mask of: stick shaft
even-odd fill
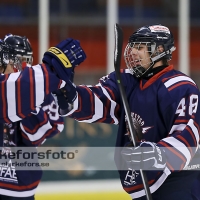
[[[127,118],[128,123],[132,139],[134,147],[135,146],[136,146],[137,137],[136,136],[136,131],[133,125],[131,114],[128,102],[124,88],[122,83],[120,70],[121,60],[122,51],[123,41],[123,32],[119,25],[117,24],[115,24],[115,45],[114,60],[114,64],[116,75],[117,81],[119,88],[123,104]],[[146,194],[147,200],[152,200],[152,196],[151,195],[150,190],[147,179],[146,174],[141,168],[140,171],[140,172],[144,187]]]

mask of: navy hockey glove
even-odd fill
[[[61,89],[58,90],[52,93],[56,96],[57,102],[59,106],[62,110],[67,110],[68,108],[68,102],[66,96],[64,96],[64,94],[61,90]]]
[[[84,61],[86,58],[86,56],[83,50],[80,45],[80,42],[71,38],[67,38],[69,39],[64,40],[54,47],[49,48],[44,54],[42,61],[52,67],[54,71],[55,71],[59,78],[65,81],[70,79],[71,77],[71,73],[75,72],[74,71],[74,68]]]
[[[148,142],[141,142],[139,146],[135,147],[129,147],[131,146],[125,147],[124,147],[121,153],[123,158],[126,162],[128,168],[136,170],[142,169],[145,170],[151,169],[152,170],[156,170],[160,169],[161,170],[165,168],[166,164],[166,160],[164,150],[159,147],[158,147],[156,143]]]
[[[71,81],[71,86],[69,83],[65,85],[65,87],[55,91],[53,93],[56,97],[57,98],[57,102],[59,106],[61,109],[66,111],[67,112],[66,110],[69,110],[69,102],[71,105],[77,96],[76,91],[76,87],[73,83],[74,75],[74,73],[72,73],[69,81]]]
[[[80,42],[71,38],[67,38],[69,39],[64,40],[54,47],[52,47],[46,52],[44,54],[42,61],[55,72],[58,77],[66,82],[66,86],[65,86],[62,91],[66,94],[64,95],[65,97],[67,93],[67,102],[72,103],[76,97],[76,87],[73,83],[72,78],[74,74],[74,68],[84,61],[86,58],[86,56],[83,50],[80,45]]]

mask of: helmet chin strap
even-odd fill
[[[134,74],[138,78],[142,77],[144,74],[141,73],[144,73],[145,72],[145,68],[143,66],[140,65],[140,66],[135,67],[133,70],[134,71]],[[142,75],[141,74],[142,74]]]
[[[147,69],[146,70],[141,76],[141,78],[148,77],[152,70],[155,63],[154,63]],[[145,69],[145,68],[144,67],[144,69]]]
[[[139,70],[138,75],[140,71],[140,74],[143,74],[138,77],[143,78],[147,78],[153,75],[152,71],[154,70],[153,66],[159,61],[160,61],[163,56],[157,55],[156,58],[158,59],[152,59],[156,57],[151,58],[152,61],[150,67],[146,69],[142,66],[138,66],[137,68],[138,72]]]
[[[153,67],[155,64],[156,63],[162,59],[162,57],[163,57],[168,54],[170,54],[176,49],[173,45],[173,47],[167,51],[165,51],[159,54],[154,57],[151,58],[152,62],[152,64],[145,72],[141,77],[143,78],[143,77],[147,78],[154,75],[155,74],[151,72],[155,70],[154,69]]]
[[[153,60],[152,58],[152,63],[150,67],[147,69],[146,70],[142,76],[140,77],[143,78],[147,78],[152,76],[155,74],[153,72],[155,68],[153,68],[155,64],[156,63],[160,61],[162,57],[157,56],[155,56],[159,58],[158,59],[154,61]]]

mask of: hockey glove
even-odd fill
[[[74,72],[74,68],[84,61],[86,58],[86,56],[83,50],[80,45],[80,41],[69,38],[60,43],[54,47],[51,47],[48,51],[44,53],[44,56],[42,60],[45,63],[55,72],[58,77],[66,82],[66,86],[65,86],[62,91],[66,94],[64,96],[68,95],[67,96],[67,102],[72,103],[76,97],[76,87],[73,83],[72,79]]]
[[[68,113],[73,107],[73,105],[69,103],[68,98],[62,90],[63,89],[60,89],[54,92],[53,93],[55,99],[59,107],[59,112],[60,114],[60,109],[64,111],[64,113]]]
[[[76,99],[77,95],[76,91],[76,87],[73,82],[74,77],[74,73],[72,72],[70,79],[68,82],[69,83],[65,85],[65,87],[53,92],[54,96],[55,98],[56,96],[57,102],[58,104],[60,109],[65,110],[67,112],[66,110],[69,110],[69,104],[72,104],[75,99]],[[70,83],[72,84],[69,84]]]
[[[159,169],[161,170],[165,168],[166,164],[166,160],[164,150],[159,147],[158,147],[156,143],[148,142],[142,142],[136,147],[124,147],[121,153],[123,158],[126,162],[128,168],[136,170],[142,169],[145,170],[151,169],[152,170]]]
[[[75,72],[74,71],[74,68],[84,61],[86,58],[86,56],[83,50],[80,45],[80,42],[71,38],[67,38],[69,39],[64,40],[54,47],[52,47],[45,52],[42,60],[43,62],[48,64],[49,66],[53,68],[53,69],[57,74],[60,79],[65,80],[65,81],[70,79],[71,77],[71,73]]]

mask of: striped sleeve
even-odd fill
[[[58,111],[58,107],[53,98],[52,95],[48,95],[48,98],[45,99],[45,103],[42,107],[37,109],[36,112],[33,112],[27,117],[20,122],[20,127],[22,131],[23,140],[26,145],[29,146],[37,146],[39,145],[48,138],[50,138],[59,133],[64,129],[64,123],[63,118],[59,116]]]
[[[1,107],[0,112],[0,122],[6,122],[8,123],[18,121],[24,118],[32,111],[38,106],[42,104],[46,95],[47,95],[53,91],[63,87],[65,84],[65,82],[59,79],[44,65],[37,65],[29,68],[25,68],[22,72],[12,73],[8,75],[0,74],[0,91],[1,95],[0,102]]]
[[[199,97],[200,96],[199,91],[194,81],[190,78],[181,74],[164,81],[164,84],[170,95],[170,96],[174,98],[174,102],[167,109],[171,110],[172,116],[175,116],[172,121],[172,125],[169,131],[168,137],[161,140],[158,144],[164,148],[166,153],[167,159],[167,165],[171,171],[177,170],[181,170],[188,165],[195,154],[198,148],[199,140],[199,128],[200,120]]]
[[[113,124],[117,124],[119,123],[118,119],[119,113],[119,100],[116,84],[116,83],[113,79],[112,74],[109,76],[103,77],[99,82],[98,84],[94,86],[84,85],[77,86],[77,92],[78,94],[76,99],[73,104],[73,109],[69,112],[68,113],[63,115],[64,116],[68,116],[75,119],[80,122],[85,122],[90,123],[99,122]]]

